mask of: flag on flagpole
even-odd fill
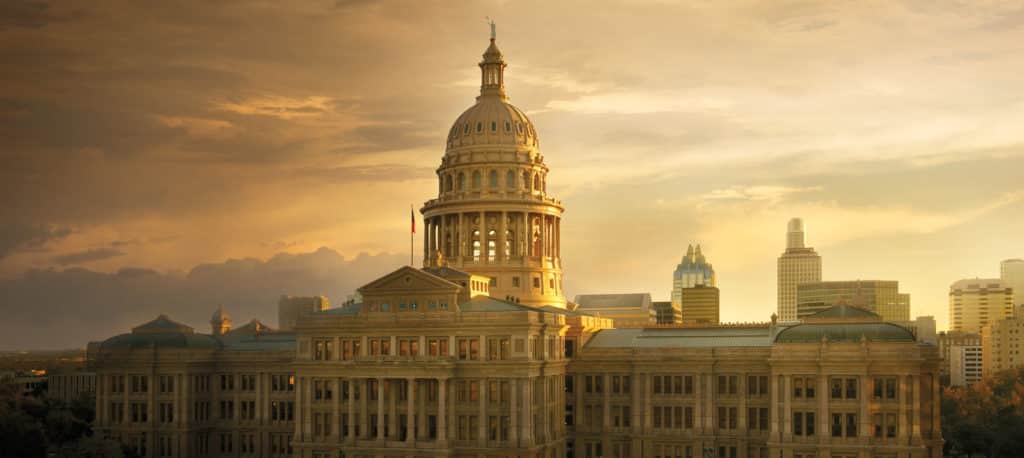
[[[411,226],[411,233],[415,234],[416,233],[415,222],[415,216],[414,211],[412,205],[410,206]]]

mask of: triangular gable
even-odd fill
[[[454,293],[461,289],[461,286],[429,273],[408,266],[404,266],[395,271],[369,283],[358,289],[359,293],[364,296],[407,291],[441,291]]]

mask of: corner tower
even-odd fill
[[[548,169],[541,154],[534,125],[521,110],[509,103],[504,84],[505,61],[496,44],[492,27],[492,37],[479,65],[481,72],[481,88],[475,104],[461,114],[450,129],[446,144],[446,151],[438,170],[438,197],[426,202],[420,210],[424,219],[424,267],[447,266],[491,278],[490,296],[537,307],[546,306],[565,307],[560,256],[560,221],[563,210],[561,203],[546,193]]]

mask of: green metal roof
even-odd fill
[[[847,323],[815,323],[799,324],[788,328],[780,332],[775,339],[775,343],[802,343],[821,342],[825,337],[830,342],[860,342],[862,337],[872,342],[916,342],[914,335],[907,329],[891,323],[851,322]]]
[[[712,327],[710,328],[626,328],[601,330],[585,345],[584,351],[588,348],[698,348],[721,347],[762,347],[771,345],[770,331],[767,327],[731,328]]]
[[[874,313],[870,311],[861,308],[843,304],[835,305],[805,317],[818,319],[823,318],[870,318],[881,319],[880,315]]]

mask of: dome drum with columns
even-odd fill
[[[445,154],[438,170],[438,197],[426,202],[421,211],[424,218],[424,265],[428,267],[445,265],[491,278],[491,295],[533,306],[565,307],[566,302],[563,294],[560,251],[560,221],[563,208],[560,201],[547,195],[547,167],[540,152],[535,127],[523,112],[508,102],[503,75],[506,64],[492,37],[481,63],[481,91],[475,103],[457,118],[448,135]]]

